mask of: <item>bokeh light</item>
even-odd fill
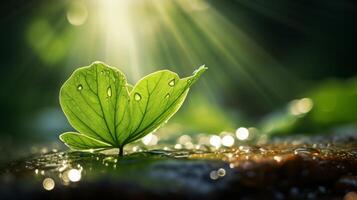
[[[53,179],[51,178],[45,178],[42,183],[44,189],[49,191],[54,189],[55,185],[55,183]]]
[[[70,169],[68,172],[68,179],[72,182],[77,182],[81,180],[81,171],[77,169]]]
[[[308,113],[313,107],[313,101],[309,98],[301,98],[303,99],[295,100],[291,101],[289,105],[289,110],[292,115],[300,115]]]
[[[67,19],[69,23],[75,26],[79,26],[84,24],[86,22],[88,15],[88,11],[86,5],[84,1],[76,0],[72,1],[71,2],[69,8],[67,12]]]
[[[235,141],[234,142],[234,137],[230,135],[224,135],[222,139],[221,140],[222,145],[228,147],[229,147],[233,146]]]
[[[219,136],[215,135],[214,135],[212,136],[211,136],[209,141],[211,145],[215,147],[215,148],[219,148],[221,145],[221,138]]]
[[[141,139],[143,144],[145,145],[152,146],[157,144],[159,140],[158,136],[157,136],[154,134],[150,133]]]
[[[244,140],[248,139],[249,135],[249,131],[248,129],[244,127],[241,127],[237,129],[236,132],[236,137],[240,140]]]

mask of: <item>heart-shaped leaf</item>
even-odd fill
[[[68,146],[73,149],[80,150],[98,150],[112,148],[118,148],[122,149],[124,145],[137,140],[156,129],[175,114],[185,100],[190,87],[201,75],[207,68],[202,66],[194,72],[192,76],[181,79],[177,74],[168,70],[157,71],[144,77],[134,86],[128,84],[124,74],[117,69],[100,62],[95,62],[89,66],[77,69],[64,84],[60,91],[60,104],[66,116],[70,123],[79,133],[71,132],[67,132],[60,135],[60,139]]]

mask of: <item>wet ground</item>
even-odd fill
[[[324,137],[304,138],[288,138],[272,140],[267,143],[258,145],[242,145],[231,148],[222,148],[215,150],[155,150],[136,152],[129,152],[122,158],[106,153],[53,152],[9,163],[1,167],[0,186],[1,199],[92,199],[117,198],[146,199],[195,199],[199,198],[212,199],[272,199],[357,199],[357,143],[356,136],[348,136],[338,140]]]

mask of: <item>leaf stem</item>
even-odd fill
[[[119,149],[118,157],[120,157],[124,156],[124,145],[122,146],[120,146]]]

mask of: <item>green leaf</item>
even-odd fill
[[[79,133],[71,132],[64,133],[59,137],[66,145],[73,149],[80,150],[117,148],[121,148],[126,144],[137,140],[156,129],[173,116],[181,106],[186,97],[190,87],[201,75],[207,68],[202,66],[194,72],[192,76],[181,79],[177,74],[168,70],[157,71],[144,77],[134,86],[127,83],[125,75],[117,69],[100,62],[95,62],[89,66],[77,69],[64,84],[60,91],[60,104],[69,122]]]
[[[60,91],[60,103],[63,110],[72,127],[82,134],[92,138],[114,146],[118,145],[117,138],[117,133],[127,128],[124,123],[119,127],[115,126],[120,122],[127,122],[125,118],[125,113],[129,112],[129,93],[126,86],[126,79],[123,73],[102,63],[96,62],[88,67],[84,67],[76,70],[66,82],[65,82]],[[61,138],[71,137],[71,135],[65,135]]]
[[[66,144],[68,146],[73,149],[80,150],[86,149],[91,150],[91,147],[95,147],[95,149],[105,149],[111,147],[111,145],[94,139],[87,136],[83,134],[79,134],[74,132],[67,132],[60,135],[60,140]]]

